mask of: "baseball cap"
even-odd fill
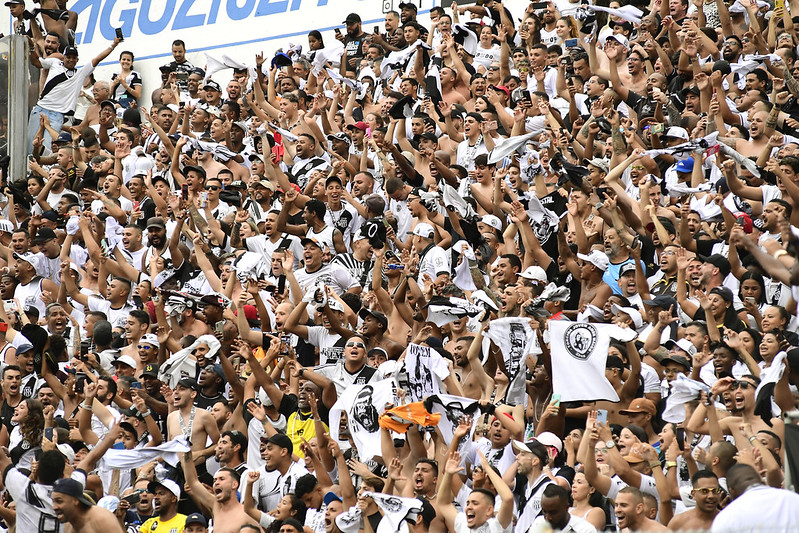
[[[206,177],[206,171],[202,167],[194,165],[185,165],[181,173],[185,176],[191,171],[193,171],[200,175],[204,180]]]
[[[562,451],[563,447],[563,443],[561,439],[553,433],[546,431],[536,436],[535,440],[547,446],[551,446],[555,448],[560,452]]]
[[[634,263],[626,263],[621,266],[621,267],[619,271],[619,275],[620,277],[630,272],[635,273],[636,269]]]
[[[612,304],[611,309],[614,314],[623,313],[627,314],[632,319],[633,323],[634,329],[640,329],[643,325],[643,318],[641,314],[638,310],[631,307],[622,307],[616,304]]]
[[[524,452],[528,452],[538,457],[542,464],[543,465],[548,462],[548,453],[544,444],[536,440],[527,442],[523,442],[516,440],[512,440],[512,447],[515,453]]]
[[[522,272],[516,275],[525,279],[539,281],[545,283],[548,281],[546,273],[542,267],[538,266],[530,266]]]
[[[382,326],[384,330],[387,328],[388,322],[387,317],[382,313],[378,311],[374,311],[364,306],[359,312],[359,316],[363,319],[365,319],[370,316],[379,322]]]
[[[507,87],[503,85],[490,85],[489,88],[494,90],[498,92],[502,92],[506,94],[509,99],[510,97],[510,89]]]
[[[150,229],[151,227],[155,227],[163,229],[166,229],[165,223],[163,218],[159,217],[152,217],[148,219],[146,229]]]
[[[31,252],[27,252],[23,254],[19,254],[14,251],[13,256],[17,261],[22,261],[27,262],[33,267],[35,271],[37,276],[42,276],[42,264],[40,256]]]
[[[502,223],[500,219],[494,215],[488,214],[482,217],[480,221],[485,224],[490,226],[496,230],[502,231]]]
[[[675,167],[675,170],[678,172],[688,173],[693,171],[694,166],[694,162],[693,158],[689,158],[679,161]]]
[[[83,490],[83,485],[76,480],[69,478],[61,478],[56,480],[53,486],[52,492],[64,494],[74,497],[81,503],[87,506],[92,506],[95,504],[85,496]]]
[[[100,103],[100,109],[104,108],[105,107],[110,107],[115,110],[116,109],[116,105],[114,101],[109,99],[105,100]]]
[[[231,124],[241,129],[245,134],[248,132],[248,128],[245,122],[243,121],[235,121]],[[254,155],[258,155],[260,154],[256,154]]]
[[[361,16],[356,13],[350,13],[343,22],[344,24],[357,23],[361,22]]]
[[[254,185],[260,186],[264,188],[268,189],[274,192],[275,191],[275,187],[273,183],[269,180],[268,179],[264,179],[262,180],[256,181]]]
[[[646,461],[636,450],[631,449],[627,455],[623,457],[628,463],[641,463]]]
[[[203,86],[203,90],[210,88],[216,91],[221,92],[221,88],[219,84],[212,80],[208,80],[210,81],[205,82]]]
[[[660,295],[650,300],[643,300],[643,302],[646,306],[653,307],[658,307],[662,309],[667,310],[673,306],[677,307],[677,301],[672,297],[664,295]]]
[[[291,440],[287,435],[280,433],[276,433],[267,439],[267,442],[274,444],[283,448],[288,449],[290,454],[293,453],[293,444]]]
[[[434,229],[430,224],[422,222],[422,223],[417,224],[413,231],[413,235],[419,236],[425,238],[432,239],[434,235]]]
[[[207,521],[203,515],[199,513],[192,513],[187,517],[185,521],[185,526],[194,523],[198,523],[202,525],[202,527],[207,527],[208,525]]]
[[[338,495],[331,491],[325,494],[323,498],[323,501],[325,505],[329,505],[330,503],[334,501],[338,501],[343,503],[343,499]]]
[[[725,301],[732,302],[734,301],[734,297],[732,292],[728,287],[716,287],[710,290],[709,294],[715,294],[723,298]]]
[[[667,340],[663,345],[666,348],[670,350],[674,348],[677,348],[688,354],[690,356],[696,355],[696,350],[695,346],[691,342],[684,338],[676,341],[672,339]],[[674,356],[671,355],[664,359],[670,358],[673,359]],[[688,366],[690,367],[690,362]]]
[[[368,124],[362,121],[358,121],[353,124],[350,124],[345,127],[348,129],[359,129],[365,132],[368,127]]]
[[[633,24],[629,21],[625,20],[621,22],[617,22],[611,19],[609,23],[609,27],[612,28],[618,26],[628,31],[632,31],[633,27]]]
[[[614,34],[612,35],[611,35],[606,38],[606,42],[611,39],[621,44],[626,48],[629,49],[629,40],[624,36],[620,34]]]
[[[307,244],[313,244],[317,246],[322,250],[324,251],[325,247],[320,241],[315,238],[310,238],[306,237],[301,240],[301,244],[304,248]]]
[[[742,212],[738,211],[732,214],[737,219],[741,219],[741,226],[744,232],[748,234],[751,234],[754,228],[754,224],[753,220],[749,214]]]
[[[23,5],[25,4],[24,0],[8,0],[4,5],[8,7],[8,6],[15,5]]]
[[[725,278],[731,271],[731,266],[727,258],[720,254],[714,254],[708,257],[702,256],[698,256],[700,260],[706,263],[710,263],[719,269],[722,277]]]
[[[148,492],[154,493],[158,486],[162,486],[174,495],[179,498],[180,496],[180,488],[178,484],[174,481],[170,479],[164,479],[159,481],[158,480],[152,481],[148,484]]]
[[[342,131],[343,132],[338,132],[334,134],[327,135],[327,139],[332,141],[333,140],[343,141],[347,143],[347,144],[351,144],[351,137],[347,133]]]
[[[400,9],[407,8],[412,9],[410,10],[417,11],[418,7],[414,4],[410,2],[402,2],[398,5]]]
[[[602,271],[606,271],[608,267],[609,263],[609,258],[605,253],[598,250],[592,250],[588,255],[579,253],[577,255],[578,258],[589,262],[595,266]]]
[[[339,185],[343,186],[343,183],[340,177],[334,174],[329,176],[328,176],[325,181],[325,186],[327,186],[331,183],[337,182]]]
[[[63,56],[67,56],[71,55],[78,56],[78,51],[76,47],[72,46],[69,46],[64,49]]]
[[[587,161],[587,165],[593,166],[605,173],[609,173],[609,162],[602,158],[594,158]]]
[[[36,235],[32,241],[34,243],[43,243],[53,239],[57,238],[53,230],[49,228],[41,228],[37,231]]]
[[[620,410],[619,413],[626,416],[630,414],[647,413],[653,416],[656,414],[656,406],[651,400],[644,398],[635,398],[630,404],[628,408],[623,410]]]
[[[0,232],[9,233],[13,233],[15,230],[14,224],[11,221],[7,220],[0,220]]]
[[[666,357],[661,360],[661,365],[665,365],[666,362],[670,361],[684,367],[686,371],[690,370],[692,365],[691,360],[687,357],[681,355],[673,354],[675,355],[670,355]]]
[[[156,334],[148,333],[141,336],[139,341],[140,345],[142,343],[149,344],[155,347],[160,347],[160,343]]]
[[[142,376],[148,376],[157,378],[159,371],[159,364],[146,364],[142,373]]]
[[[135,369],[137,366],[135,360],[129,355],[122,355],[112,362],[113,365],[119,364],[117,363],[124,364]]]
[[[668,128],[663,136],[665,138],[674,138],[681,139],[687,141],[690,139],[689,135],[686,129],[681,127],[673,126]]]
[[[184,377],[178,381],[178,386],[182,386],[186,388],[188,388],[192,390],[198,390],[198,386],[196,381],[192,378]]]

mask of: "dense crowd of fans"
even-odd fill
[[[799,375],[799,135],[797,1],[654,0],[642,7],[541,1],[515,13],[496,0],[434,8],[419,18],[414,3],[402,3],[369,32],[351,12],[333,36],[310,31],[304,44],[286,43],[274,57],[205,54],[204,67],[190,63],[185,42],[176,40],[158,81],[135,71],[136,40],[117,39],[95,58],[81,57],[73,42],[77,19],[64,0],[42,0],[29,12],[23,0],[8,0],[14,31],[31,37],[30,174],[2,177],[0,229],[0,305],[2,528],[27,532],[227,533],[248,530],[270,533],[636,531],[792,531],[799,528],[799,498],[786,484],[786,413],[795,410]],[[109,56],[120,64],[111,79],[96,79],[93,68]]]

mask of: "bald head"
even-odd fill
[[[739,463],[731,467],[727,473],[727,482],[730,494],[733,500],[741,495],[750,487],[754,485],[758,485],[763,483],[762,479],[756,470],[751,466],[747,464],[743,464]]]

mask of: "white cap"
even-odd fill
[[[643,318],[641,314],[638,310],[631,307],[621,307],[616,304],[612,304],[611,309],[614,314],[623,313],[629,315],[633,322],[633,328],[637,330],[643,326]]]
[[[422,222],[416,225],[413,231],[413,235],[419,236],[425,238],[432,239],[434,235],[434,228],[430,224]]]
[[[542,267],[538,266],[530,266],[522,272],[518,274],[518,276],[527,279],[541,282],[545,283],[548,281],[546,273]]]
[[[29,252],[23,254],[19,254],[14,251],[13,256],[17,261],[22,261],[27,262],[32,265],[34,269],[37,276],[44,277],[45,273],[41,259],[42,259],[42,256]]]
[[[337,299],[333,298],[329,298],[327,302],[327,304],[331,310],[344,312],[344,309],[342,305]]]
[[[125,364],[134,369],[138,366],[137,365],[135,361],[131,356],[127,355],[121,355],[121,356],[114,360],[112,364],[121,363]]]
[[[688,131],[684,128],[676,126],[671,126],[673,127],[668,128],[663,136],[666,137],[678,138],[689,142],[690,138]]]
[[[145,343],[155,347],[160,347],[160,343],[156,334],[149,333],[145,334],[140,338],[139,343]]]
[[[368,236],[362,233],[360,229],[354,233],[352,237],[352,242],[355,242],[359,240],[368,239]]]
[[[609,258],[605,253],[598,250],[592,250],[588,255],[579,253],[577,255],[578,258],[589,262],[595,266],[602,271],[606,271],[608,267],[609,263]]]
[[[494,215],[488,214],[481,217],[481,222],[492,227],[493,229],[501,231],[502,229],[502,223],[500,219]]]
[[[15,229],[13,224],[11,221],[5,220],[0,220],[0,232],[13,233]]]
[[[629,41],[624,35],[620,34],[611,34],[613,35],[608,35],[605,40],[606,43],[608,39],[609,40],[612,39],[623,45],[626,49],[629,49]]]
[[[546,446],[551,446],[556,448],[560,453],[563,448],[563,444],[562,440],[553,433],[547,431],[535,436],[535,440]]]
[[[74,450],[69,444],[65,443],[56,444],[56,447],[67,460],[67,464],[71,464],[74,462],[75,454]]]

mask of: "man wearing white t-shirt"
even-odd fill
[[[28,135],[28,148],[32,153],[33,145],[33,140],[38,130],[41,115],[47,116],[51,126],[56,132],[60,132],[66,114],[75,110],[78,97],[85,81],[93,72],[96,66],[103,60],[116,48],[120,41],[117,36],[109,47],[105,49],[89,63],[77,71],[78,55],[77,48],[70,46],[65,49],[63,55],[63,60],[55,58],[39,58],[35,48],[31,49],[30,60],[33,65],[48,71],[47,78],[40,94],[38,102],[30,112]],[[43,145],[49,150],[53,140],[45,130]]]
[[[458,533],[509,533],[514,529],[512,525],[514,501],[513,494],[508,486],[489,464],[481,452],[480,459],[483,470],[490,479],[502,502],[495,518],[495,497],[493,493],[485,489],[474,489],[467,499],[464,512],[458,512],[452,502],[451,489],[451,480],[453,475],[461,471],[460,456],[457,452],[453,452],[447,461],[438,491],[437,511],[443,517],[448,530]]]

